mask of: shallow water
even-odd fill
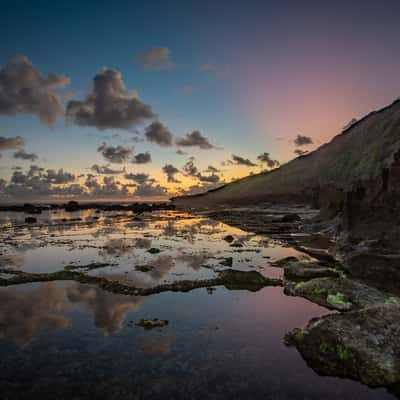
[[[265,399],[389,399],[394,397],[384,389],[373,389],[349,380],[319,376],[309,368],[295,349],[286,347],[282,340],[285,333],[295,327],[301,327],[312,318],[327,314],[327,310],[301,298],[284,296],[282,288],[270,287],[254,292],[216,287],[214,291],[199,289],[186,293],[163,293],[146,297],[113,294],[93,286],[69,281],[18,285],[0,288],[0,398],[40,398],[44,399],[95,398],[159,398],[230,399],[234,398]],[[270,266],[270,262],[289,255],[303,256],[295,250],[275,240],[250,234],[209,219],[171,211],[135,216],[129,213],[96,213],[90,210],[76,213],[47,212],[38,216],[38,224],[26,227],[23,214],[3,213],[2,218],[0,267],[31,272],[48,272],[62,270],[65,265],[81,265],[93,262],[106,262],[113,265],[86,271],[141,288],[182,279],[201,279],[215,276],[215,271],[228,267],[219,264],[228,257],[232,257],[233,269],[256,270],[268,276],[280,277],[282,270]],[[132,324],[142,318],[158,318],[170,321],[166,327],[147,330]],[[232,247],[224,238],[230,234],[243,247]],[[139,265],[152,265],[149,273],[135,270]],[[150,248],[161,250],[156,254],[149,253]],[[78,218],[83,221],[68,221]]]

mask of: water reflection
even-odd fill
[[[144,300],[140,297],[114,295],[95,287],[73,283],[64,284],[53,282],[54,283],[21,285],[0,290],[0,338],[12,341],[22,348],[29,345],[34,337],[40,335],[43,331],[64,328],[71,324],[70,313],[71,306],[78,304],[87,307],[95,326],[105,335],[116,332],[121,331],[128,310],[137,311]]]

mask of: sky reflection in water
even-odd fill
[[[99,398],[133,398],[135,393],[141,398],[253,398],[296,399],[378,399],[393,398],[383,389],[374,390],[352,381],[318,376],[307,366],[295,349],[285,347],[282,342],[283,335],[292,328],[303,326],[309,319],[326,314],[326,310],[303,299],[284,296],[282,288],[265,288],[257,292],[232,291],[219,287],[210,295],[205,288],[186,293],[166,293],[144,297],[127,296],[109,293],[93,286],[69,282],[53,282],[0,288],[0,367],[3,372],[1,390],[5,396],[23,392],[27,397],[39,394],[42,398],[69,398],[74,395],[88,393]],[[234,269],[254,269],[268,275],[279,275],[279,269],[269,266],[269,262],[297,252],[275,241],[248,234],[215,221],[179,213],[164,212],[139,216],[140,220],[129,214],[118,216],[81,212],[79,216],[61,213],[40,215],[43,226],[26,228],[9,216],[2,234],[1,266],[30,271],[56,271],[71,263],[82,264],[94,261],[106,261],[116,265],[89,272],[144,286],[180,279],[202,279],[213,275],[215,270],[223,268],[219,263],[223,257],[233,257]],[[168,327],[147,331],[128,323],[142,318],[169,319]],[[233,248],[222,238],[232,234],[244,247]],[[147,273],[135,271],[135,265],[150,264],[154,267]],[[59,218],[81,218],[85,220],[61,224]],[[149,248],[157,248],[162,251],[156,255],[148,253]]]

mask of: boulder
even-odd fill
[[[343,377],[354,379],[371,386],[382,386],[391,385],[400,382],[400,305],[395,303],[390,305],[382,305],[342,314],[334,314],[311,320],[305,329],[296,329],[287,335],[285,339],[286,343],[295,345],[308,364],[319,374]]]

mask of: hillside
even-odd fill
[[[224,186],[216,190],[193,196],[174,197],[173,202],[179,206],[198,207],[227,204],[254,204],[267,201],[306,202],[312,199],[317,188],[330,185],[340,189],[348,190],[356,183],[368,181],[381,176],[384,169],[390,167],[394,159],[394,155],[400,148],[400,100],[396,100],[394,103],[378,111],[372,112],[335,137],[328,143],[323,145],[316,150],[304,156],[299,157],[272,171],[247,177]]]

